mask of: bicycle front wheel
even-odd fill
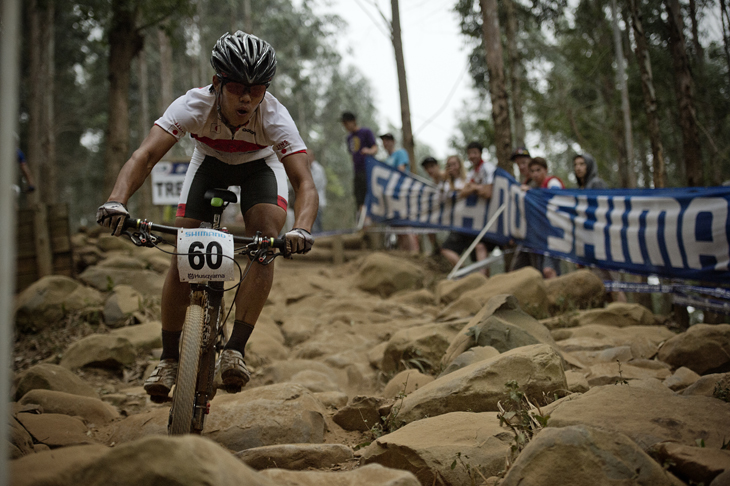
[[[191,433],[195,402],[196,386],[204,324],[204,307],[193,298],[187,310],[182,336],[179,364],[175,390],[173,396],[168,431],[170,435],[179,435]]]

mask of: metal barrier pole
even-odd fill
[[[17,176],[16,145],[13,134],[17,124],[18,96],[18,39],[20,15],[20,5],[18,0],[3,0],[0,15],[0,278],[4,283],[0,288],[0,486],[9,485],[8,459],[9,451],[8,435],[9,431],[8,422],[11,355],[13,321],[13,298],[15,286],[15,202],[11,185]]]
[[[451,280],[469,255],[487,232],[496,221],[497,219],[506,208],[508,204],[504,203],[498,209],[468,248],[462,255],[461,257],[450,273],[448,274],[447,279]]]

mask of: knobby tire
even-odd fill
[[[175,389],[172,400],[169,435],[179,435],[192,433],[192,422],[195,404],[196,385],[198,372],[205,314],[204,309],[201,305],[191,303],[187,310],[183,329],[178,372]]]

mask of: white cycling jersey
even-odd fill
[[[206,156],[212,156],[225,163],[235,165],[262,159],[269,161],[276,155],[279,161],[288,155],[306,151],[306,147],[287,109],[268,91],[251,119],[234,133],[221,119],[216,106],[216,96],[209,86],[191,89],[184,95],[175,100],[155,123],[179,140],[189,132],[195,141],[195,153],[193,159],[202,159]]]
[[[496,166],[489,162],[482,160],[480,164],[469,171],[466,178],[471,182],[481,185],[485,185],[492,184],[494,179],[494,174],[496,170]]]

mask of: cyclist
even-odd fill
[[[210,86],[190,90],[171,104],[121,170],[107,202],[98,208],[97,223],[112,228],[114,235],[120,235],[122,222],[129,214],[125,205],[134,192],[140,188],[156,163],[188,132],[196,142],[177,209],[175,225],[179,227],[198,227],[202,221],[212,220],[211,209],[202,198],[206,190],[218,187],[241,186],[240,204],[248,237],[260,231],[266,236],[278,236],[285,222],[287,203],[287,175],[295,191],[295,222],[292,230],[285,234],[289,253],[305,253],[312,247],[313,239],[310,232],[318,210],[318,196],[309,168],[306,148],[288,111],[267,89],[276,71],[276,53],[268,43],[252,35],[238,31],[234,34],[227,33],[218,40],[212,52],[211,64],[216,73]],[[274,267],[251,263],[251,268],[236,297],[235,322],[230,339],[222,353],[220,369],[225,389],[237,391],[249,381],[250,375],[244,361],[245,347],[271,289]],[[175,382],[179,357],[179,341],[189,299],[189,284],[180,282],[176,259],[174,255],[163,287],[161,308],[163,349],[159,364],[143,385],[147,393],[154,397],[167,396]]]

